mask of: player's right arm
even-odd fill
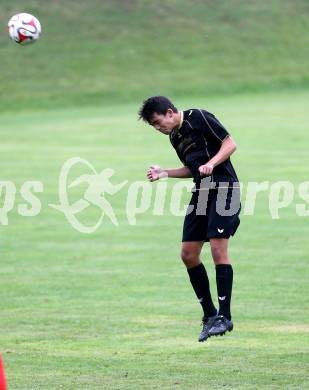
[[[162,178],[170,177],[175,178],[191,178],[192,176],[191,172],[189,168],[185,166],[183,166],[179,168],[161,168],[160,166],[156,165],[151,165],[148,169],[147,174],[147,178],[152,182],[158,180]]]

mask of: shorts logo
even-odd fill
[[[227,296],[220,297],[219,295],[218,299],[221,301],[224,301],[226,297]]]
[[[217,228],[217,229],[219,233],[223,233],[224,231],[224,229]]]

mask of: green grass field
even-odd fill
[[[309,0],[270,0],[266,1],[224,0],[160,0],[153,2],[142,0],[73,0],[0,0],[0,119],[1,141],[0,145],[1,181],[10,181],[16,192],[14,207],[8,214],[8,225],[0,225],[1,260],[0,347],[4,359],[9,390],[160,389],[202,390],[223,389],[309,389],[308,251],[309,218],[296,215],[296,204],[306,204],[297,191],[300,183],[308,181],[309,21]],[[258,194],[254,216],[242,216],[240,229],[230,245],[234,268],[233,316],[236,329],[224,338],[214,338],[201,345],[197,341],[200,328],[201,311],[179,256],[183,217],[174,217],[169,209],[173,180],[169,181],[164,216],[153,216],[154,199],[158,183],[154,183],[149,211],[137,216],[137,226],[129,225],[125,210],[128,186],[110,199],[119,221],[117,228],[106,217],[96,233],[85,235],[73,229],[63,214],[48,205],[58,203],[58,177],[64,162],[73,157],[85,158],[99,171],[109,167],[115,169],[114,182],[145,180],[147,165],[178,166],[179,162],[167,139],[137,120],[137,112],[143,98],[156,94],[169,95],[179,108],[203,107],[213,111],[231,132],[239,147],[232,160],[244,186],[243,203],[248,181],[290,181],[296,191],[290,205],[280,210],[278,220],[271,219],[267,192]],[[5,30],[8,19],[20,10],[32,13],[42,22],[43,36],[34,46],[21,47],[10,41]],[[32,180],[43,182],[43,192],[36,194],[41,202],[41,212],[36,217],[22,217],[18,211],[25,201],[20,193],[23,182]],[[101,214],[93,205],[82,212],[79,219],[86,224],[93,224]],[[216,295],[214,275],[209,248],[205,247],[203,258],[211,279],[212,292]],[[86,186],[80,186],[69,195],[72,202],[82,197]],[[79,166],[72,171],[72,179],[90,171]],[[1,185],[1,205],[9,197]],[[183,204],[190,199],[184,193]],[[0,208],[0,223],[4,214]]]
[[[119,220],[119,227],[114,227],[107,218],[95,233],[87,235],[75,231],[60,212],[48,207],[48,203],[57,203],[58,177],[61,166],[69,158],[77,156],[87,159],[99,170],[110,167],[116,170],[114,182],[144,180],[146,167],[151,163],[173,166],[179,164],[166,138],[136,120],[137,104],[76,108],[64,110],[28,111],[14,114],[4,113],[0,115],[2,138],[0,147],[1,179],[14,181],[18,191],[25,180],[41,180],[44,184],[44,192],[38,195],[42,203],[42,211],[37,217],[21,217],[16,208],[23,200],[17,192],[15,206],[8,216],[8,226],[1,226],[1,300],[0,343],[5,363],[9,389],[223,389],[308,389],[308,270],[308,218],[296,216],[295,205],[302,201],[297,194],[289,207],[280,211],[280,220],[272,220],[268,210],[268,199],[265,194],[258,197],[256,212],[253,216],[243,216],[241,226],[231,245],[235,276],[233,302],[235,330],[223,338],[214,338],[201,345],[197,341],[201,311],[178,255],[182,218],[172,216],[167,207],[164,216],[153,216],[151,210],[137,217],[137,226],[129,226],[125,214],[126,190],[110,199]],[[177,100],[179,108],[201,106],[215,112],[231,131],[239,146],[233,160],[242,182],[288,180],[297,185],[307,179],[308,156],[307,113],[308,91],[287,91]],[[215,295],[214,273],[207,246],[203,256],[211,278],[212,289]],[[83,212],[83,217],[90,222],[97,218],[97,210],[91,207]]]

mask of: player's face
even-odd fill
[[[156,113],[153,114],[151,120],[150,124],[157,130],[164,134],[168,134],[172,131],[175,126],[175,122],[173,112],[170,108],[165,115]]]

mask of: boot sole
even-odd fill
[[[217,333],[213,334],[208,334],[208,337],[211,337],[216,336],[216,337],[220,335],[221,336],[225,335],[225,334],[227,331],[230,332],[233,330],[233,324],[231,327],[226,330],[225,330],[222,332]]]

